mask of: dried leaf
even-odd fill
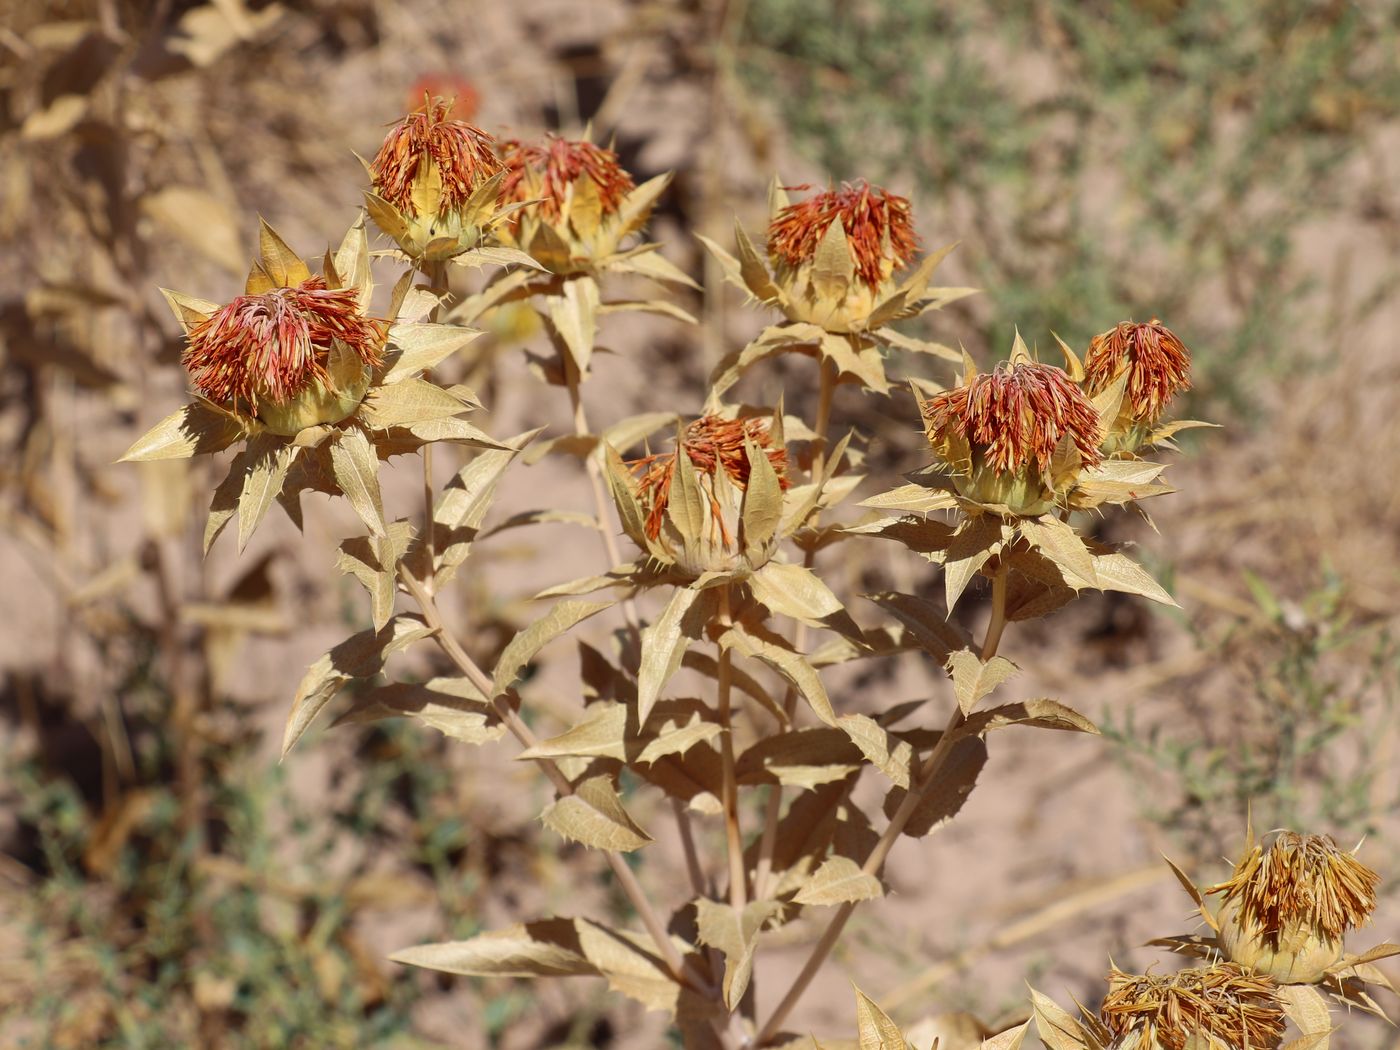
[[[545,615],[514,636],[499,657],[493,677],[493,690],[495,697],[503,696],[514,687],[529,661],[550,641],[584,620],[614,605],[612,601],[592,602],[569,599],[558,603]]]
[[[387,530],[377,474],[378,459],[364,431],[353,427],[341,431],[330,448],[331,460],[336,482],[370,532],[376,536],[386,536]]]
[[[964,519],[958,526],[950,542],[945,558],[945,601],[950,614],[967,586],[986,563],[1003,546],[1003,535],[1000,519],[990,513]]]
[[[645,724],[662,690],[677,670],[689,645],[701,638],[717,607],[718,600],[712,591],[698,591],[685,586],[674,589],[661,615],[641,632],[641,654],[638,675],[638,719]]]
[[[594,848],[627,852],[641,848],[652,840],[627,814],[610,778],[606,776],[591,777],[577,785],[574,794],[560,798],[545,809],[541,816],[542,823],[557,833]]]
[[[549,296],[546,300],[549,319],[571,356],[580,374],[587,373],[595,342],[597,329],[596,316],[600,301],[598,284],[591,277],[577,277],[565,281],[562,294]]]
[[[824,626],[827,618],[845,610],[838,598],[815,573],[801,565],[770,561],[747,579],[754,597],[775,614],[788,616],[815,627]]]
[[[760,660],[772,667],[795,686],[817,716],[829,726],[837,725],[835,714],[825,689],[817,672],[803,656],[789,648],[780,639],[768,640],[751,633],[736,623],[720,640],[722,646],[734,648],[743,655]]]
[[[845,295],[855,275],[855,262],[840,217],[832,220],[818,244],[813,257],[811,279],[813,287],[822,299],[838,299]]]
[[[348,681],[357,678],[369,678],[379,673],[389,656],[434,633],[418,616],[400,614],[379,631],[362,631],[334,647],[309,667],[298,688],[285,730],[282,752],[284,758],[319,712]]]
[[[953,744],[933,781],[924,792],[922,798],[902,834],[917,838],[929,834],[956,815],[975,786],[976,780],[987,760],[987,747],[979,737],[968,737]],[[907,793],[904,788],[894,787],[886,796],[884,810],[887,817],[892,816],[901,805]]]
[[[289,470],[300,449],[270,434],[260,434],[249,443],[249,466],[244,476],[238,503],[239,532],[238,548],[241,553],[257,526],[262,521],[277,495],[281,492]]]
[[[458,415],[469,409],[460,399],[437,385],[419,378],[406,378],[392,385],[377,387],[371,390],[362,403],[358,417],[371,429],[379,430]]]
[[[1076,1020],[1045,995],[1031,988],[1033,1011],[1032,1015],[1042,1042],[1047,1050],[1091,1050],[1085,1031]]]
[[[856,989],[859,1050],[910,1050],[899,1028],[873,1001],[858,988]]]
[[[189,458],[196,455],[220,451],[246,435],[248,427],[241,418],[201,398],[169,415],[135,442],[123,453],[118,462],[127,462]]]
[[[883,896],[883,888],[878,878],[862,871],[855,861],[847,857],[833,855],[828,857],[798,892],[794,898],[796,903],[804,905],[825,906],[876,899]]]
[[[1333,1028],[1328,1004],[1316,987],[1309,985],[1283,984],[1278,987],[1278,992],[1283,1001],[1284,1014],[1295,1024],[1310,1050],[1327,1050]]]
[[[1083,540],[1073,528],[1051,513],[1036,519],[1024,518],[1019,521],[1020,535],[1059,567],[1070,585],[1098,587],[1094,560]]]
[[[1100,589],[1136,594],[1168,606],[1179,607],[1177,603],[1167,591],[1140,566],[1122,553],[1103,554],[1094,554],[1092,558],[1097,585]]]
[[[953,681],[955,696],[964,715],[970,714],[979,701],[1017,673],[1019,669],[1012,662],[1002,657],[996,656],[985,662],[975,653],[968,648],[954,653],[948,658],[946,666]]]
[[[781,905],[775,900],[751,901],[740,912],[724,903],[702,898],[696,901],[698,941],[718,949],[724,954],[726,965],[722,990],[726,1007],[732,1011],[737,1008],[747,989],[751,976],[758,934],[765,923],[780,911]]]
[[[392,326],[388,332],[387,349],[382,367],[382,379],[385,384],[394,384],[439,364],[452,354],[469,344],[481,335],[481,331],[444,324],[402,322]]]

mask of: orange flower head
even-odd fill
[[[1283,1004],[1274,982],[1268,977],[1254,973],[1232,962],[1184,970],[1168,976],[1127,974],[1114,968],[1108,977],[1110,987],[1101,1007],[1101,1021],[1113,1036],[1112,1046],[1121,1050],[1203,1050],[1207,1047],[1234,1050],[1270,1050],[1280,1044],[1286,1026]]]
[[[1112,385],[1125,370],[1130,372],[1124,397],[1135,420],[1154,422],[1177,394],[1190,388],[1190,353],[1178,337],[1157,318],[1145,323],[1124,322],[1094,337],[1089,346],[1085,361],[1086,380],[1091,396]]]
[[[355,289],[327,289],[324,277],[312,276],[295,286],[275,288],[264,293],[241,295],[190,330],[182,361],[199,391],[213,401],[223,403],[290,402],[317,380],[328,382],[327,361],[334,340],[341,340],[369,368],[380,362],[389,322],[362,315]]]
[[[1045,474],[1063,438],[1071,440],[1086,467],[1100,463],[1100,428],[1096,410],[1081,390],[1061,369],[1045,364],[1025,361],[1014,364],[1001,364],[993,372],[976,375],[969,384],[937,393],[923,404],[923,415],[929,440],[937,445],[952,437],[959,438],[997,474],[1015,474],[1032,465]]]
[[[502,168],[493,150],[493,139],[489,134],[468,122],[449,118],[452,102],[440,98],[425,98],[424,105],[393,125],[370,165],[375,189],[379,196],[410,217],[418,214],[413,198],[413,184],[421,165],[428,161],[435,164],[441,176],[441,208],[448,211],[461,207],[481,184]]]
[[[578,179],[586,177],[596,188],[603,216],[615,214],[624,198],[635,186],[633,178],[620,164],[616,151],[581,140],[570,140],[550,135],[544,144],[528,144],[518,140],[504,140],[499,147],[507,173],[502,189],[502,201],[539,200],[538,210],[553,222],[561,217],[570,189]]]
[[[1292,927],[1303,925],[1330,939],[1340,938],[1344,932],[1365,923],[1377,905],[1378,873],[1359,861],[1352,853],[1341,849],[1329,835],[1302,835],[1288,830],[1279,834],[1267,850],[1255,846],[1237,864],[1229,880],[1207,891],[1222,894],[1224,903],[1237,906],[1241,914],[1276,946],[1282,933]]]
[[[822,239],[832,222],[839,219],[848,240],[860,279],[871,289],[877,288],[892,272],[908,265],[917,249],[909,200],[859,180],[818,194],[783,209],[769,225],[768,246],[771,255],[794,269],[812,260]],[[807,190],[810,186],[785,187],[794,190]]]
[[[752,441],[766,453],[784,491],[791,485],[786,475],[787,453],[785,448],[773,448],[768,421],[753,418],[728,420],[712,414],[695,419],[686,429],[682,447],[700,475],[712,477],[721,469],[741,492],[746,488],[752,470],[745,439]],[[627,465],[639,479],[638,496],[647,511],[646,531],[653,540],[660,536],[676,468],[676,452],[646,456],[630,461]],[[718,539],[726,548],[735,544],[731,528],[710,489],[712,525],[719,531]]]

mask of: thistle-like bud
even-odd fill
[[[820,193],[780,209],[769,224],[767,244],[775,281],[785,294],[784,311],[791,320],[814,323],[831,332],[863,331],[878,306],[896,292],[895,275],[911,262],[917,249],[909,200],[861,180]]]
[[[1100,1019],[1113,1037],[1113,1050],[1270,1050],[1280,1044],[1285,1028],[1284,1005],[1272,980],[1230,962],[1184,970],[1168,976],[1127,974],[1114,968],[1109,975],[1109,990],[1102,1005]]]
[[[272,432],[289,436],[311,425],[340,421],[353,413],[368,389],[372,368],[380,362],[389,322],[362,315],[356,289],[329,289],[323,276],[309,276],[295,285],[242,295],[191,328],[182,360],[196,388],[212,401],[254,413]]]
[[[495,213],[500,184],[501,163],[494,153],[492,136],[466,121],[450,119],[451,101],[435,97],[393,125],[369,166],[374,190],[365,194],[370,217],[413,259],[443,260],[475,248]]]
[[[1108,451],[1133,451],[1139,446],[1176,395],[1190,388],[1190,353],[1178,337],[1157,319],[1144,323],[1124,322],[1094,337],[1090,344],[1084,361],[1086,386],[1091,396],[1097,396],[1121,380],[1125,383],[1118,415],[1105,436]]]
[[[999,365],[993,372],[971,375],[964,385],[937,393],[921,405],[926,435],[933,450],[953,469],[955,487],[965,498],[1018,515],[1036,516],[1052,508],[1081,468],[1095,465],[1101,460],[1099,421],[1092,403],[1062,369],[1025,359]]]
[[[766,458],[769,469],[769,498],[777,498],[788,486],[786,448],[774,446],[767,421],[756,419],[731,420],[707,414],[685,428],[680,448],[686,454],[683,463],[676,452],[641,457],[626,464],[638,481],[637,496],[645,516],[645,533],[677,567],[695,578],[707,572],[729,572],[758,569],[770,559],[777,544],[772,528],[760,543],[746,533],[746,504],[757,453]]]
[[[1287,984],[1316,983],[1342,957],[1344,933],[1367,922],[1377,903],[1376,890],[1380,876],[1324,835],[1302,835],[1287,830],[1279,834],[1267,850],[1256,844],[1238,861],[1230,879],[1206,891],[1223,897],[1217,917],[1220,942],[1231,960]]]
[[[549,136],[543,143],[526,143],[519,140],[502,141],[500,150],[506,173],[502,188],[502,202],[529,203],[514,216],[514,225],[497,233],[502,240],[509,239],[554,273],[572,273],[588,270],[592,264],[617,252],[622,238],[640,227],[650,210],[649,205],[640,216],[624,214],[629,196],[636,188],[633,178],[621,165],[615,151],[584,141]]]

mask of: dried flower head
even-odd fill
[[[493,150],[493,139],[488,133],[465,121],[450,119],[451,101],[439,98],[425,98],[424,105],[392,126],[370,165],[376,194],[410,217],[418,214],[413,192],[414,183],[425,163],[435,164],[441,180],[440,209],[449,210],[461,207],[481,184],[502,168]]]
[[[860,180],[815,195],[785,208],[772,220],[768,232],[768,245],[771,256],[794,268],[812,260],[823,237],[833,221],[839,219],[848,240],[859,277],[871,289],[878,287],[892,272],[907,265],[917,250],[910,205],[907,199]],[[787,188],[797,190],[809,189],[806,185]]]
[[[720,468],[741,492],[747,487],[751,466],[746,442],[751,441],[764,450],[779,479],[780,487],[786,491],[790,483],[786,476],[787,453],[785,448],[773,448],[767,421],[753,418],[729,420],[712,415],[697,418],[686,428],[682,447],[700,475],[713,478]],[[638,495],[647,511],[646,532],[653,540],[660,536],[676,468],[676,452],[641,457],[626,464],[638,478]],[[714,540],[726,547],[733,546],[735,539],[712,488],[707,493],[712,513],[711,523],[716,532]]]
[[[518,140],[505,140],[500,145],[500,153],[508,175],[502,185],[502,199],[509,202],[539,199],[538,210],[551,220],[559,220],[568,201],[571,187],[581,178],[587,178],[596,191],[603,216],[615,214],[626,196],[635,186],[633,178],[620,164],[616,152],[583,140],[570,140],[550,135],[544,144],[528,144]]]
[[[922,404],[928,438],[937,445],[951,436],[961,439],[982,461],[998,473],[1016,473],[1032,465],[1046,473],[1062,441],[1067,438],[1076,448],[1085,466],[1099,463],[1100,429],[1096,410],[1076,384],[1058,367],[1024,360],[1015,364],[1002,363],[993,372],[976,375],[967,385],[939,392]]]
[[[1101,1021],[1113,1036],[1115,1050],[1268,1050],[1279,1045],[1285,1028],[1283,1004],[1273,981],[1230,962],[1207,967],[1183,970],[1168,976],[1127,974],[1114,968],[1108,978],[1110,987],[1101,1008]]]
[[[182,358],[195,386],[211,400],[222,403],[289,402],[316,381],[328,381],[327,361],[335,340],[345,344],[368,368],[379,364],[389,322],[362,315],[356,289],[327,289],[324,277],[312,276],[292,287],[277,287],[263,293],[241,295],[190,330],[188,344]]]
[[[1113,384],[1126,369],[1128,377],[1125,393],[1125,403],[1135,421],[1154,422],[1177,394],[1190,388],[1190,353],[1178,337],[1157,319],[1144,323],[1124,322],[1094,337],[1089,346],[1085,361],[1086,382],[1092,396]]]
[[[1279,834],[1267,850],[1255,845],[1236,865],[1230,879],[1206,891],[1221,894],[1224,903],[1238,906],[1241,914],[1277,947],[1282,931],[1301,924],[1330,939],[1340,938],[1346,931],[1366,923],[1377,904],[1378,873],[1361,863],[1351,852],[1341,850],[1329,835],[1303,835],[1287,830]]]

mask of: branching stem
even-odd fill
[[[913,789],[907,793],[863,865],[862,873],[878,877],[891,850],[934,784],[953,746],[963,736],[957,732],[967,719],[960,708],[955,705],[945,729],[920,769]],[[800,972],[779,1004],[758,1033],[756,1043],[760,1047],[775,1034],[805,992],[833,949],[856,906],[854,901],[840,906],[829,922]],[[1006,623],[1007,571],[1004,563],[997,568],[993,580],[993,609],[981,651],[984,662],[996,654]]]
[[[717,679],[717,696],[722,768],[722,803],[725,821],[729,876],[729,896],[731,904],[736,910],[742,910],[748,902],[747,873],[743,854],[744,850],[738,811],[737,783],[731,697],[731,649],[721,646],[718,656]],[[731,616],[729,586],[719,588],[720,600],[720,629],[728,628],[732,621]]]
[[[496,696],[493,682],[446,629],[433,596],[428,594],[419,580],[401,563],[400,576],[405,586],[418,604],[427,625],[434,630],[435,641],[469,681],[491,700],[493,708],[515,738],[526,749],[536,746],[538,739],[504,696]],[[717,997],[718,991],[685,961],[666,931],[665,925],[624,858],[615,851],[603,850],[603,854],[620,887],[642,921],[673,978],[680,983],[710,998]],[[535,759],[537,763],[562,797],[574,794],[573,785],[556,763],[549,759]]]

